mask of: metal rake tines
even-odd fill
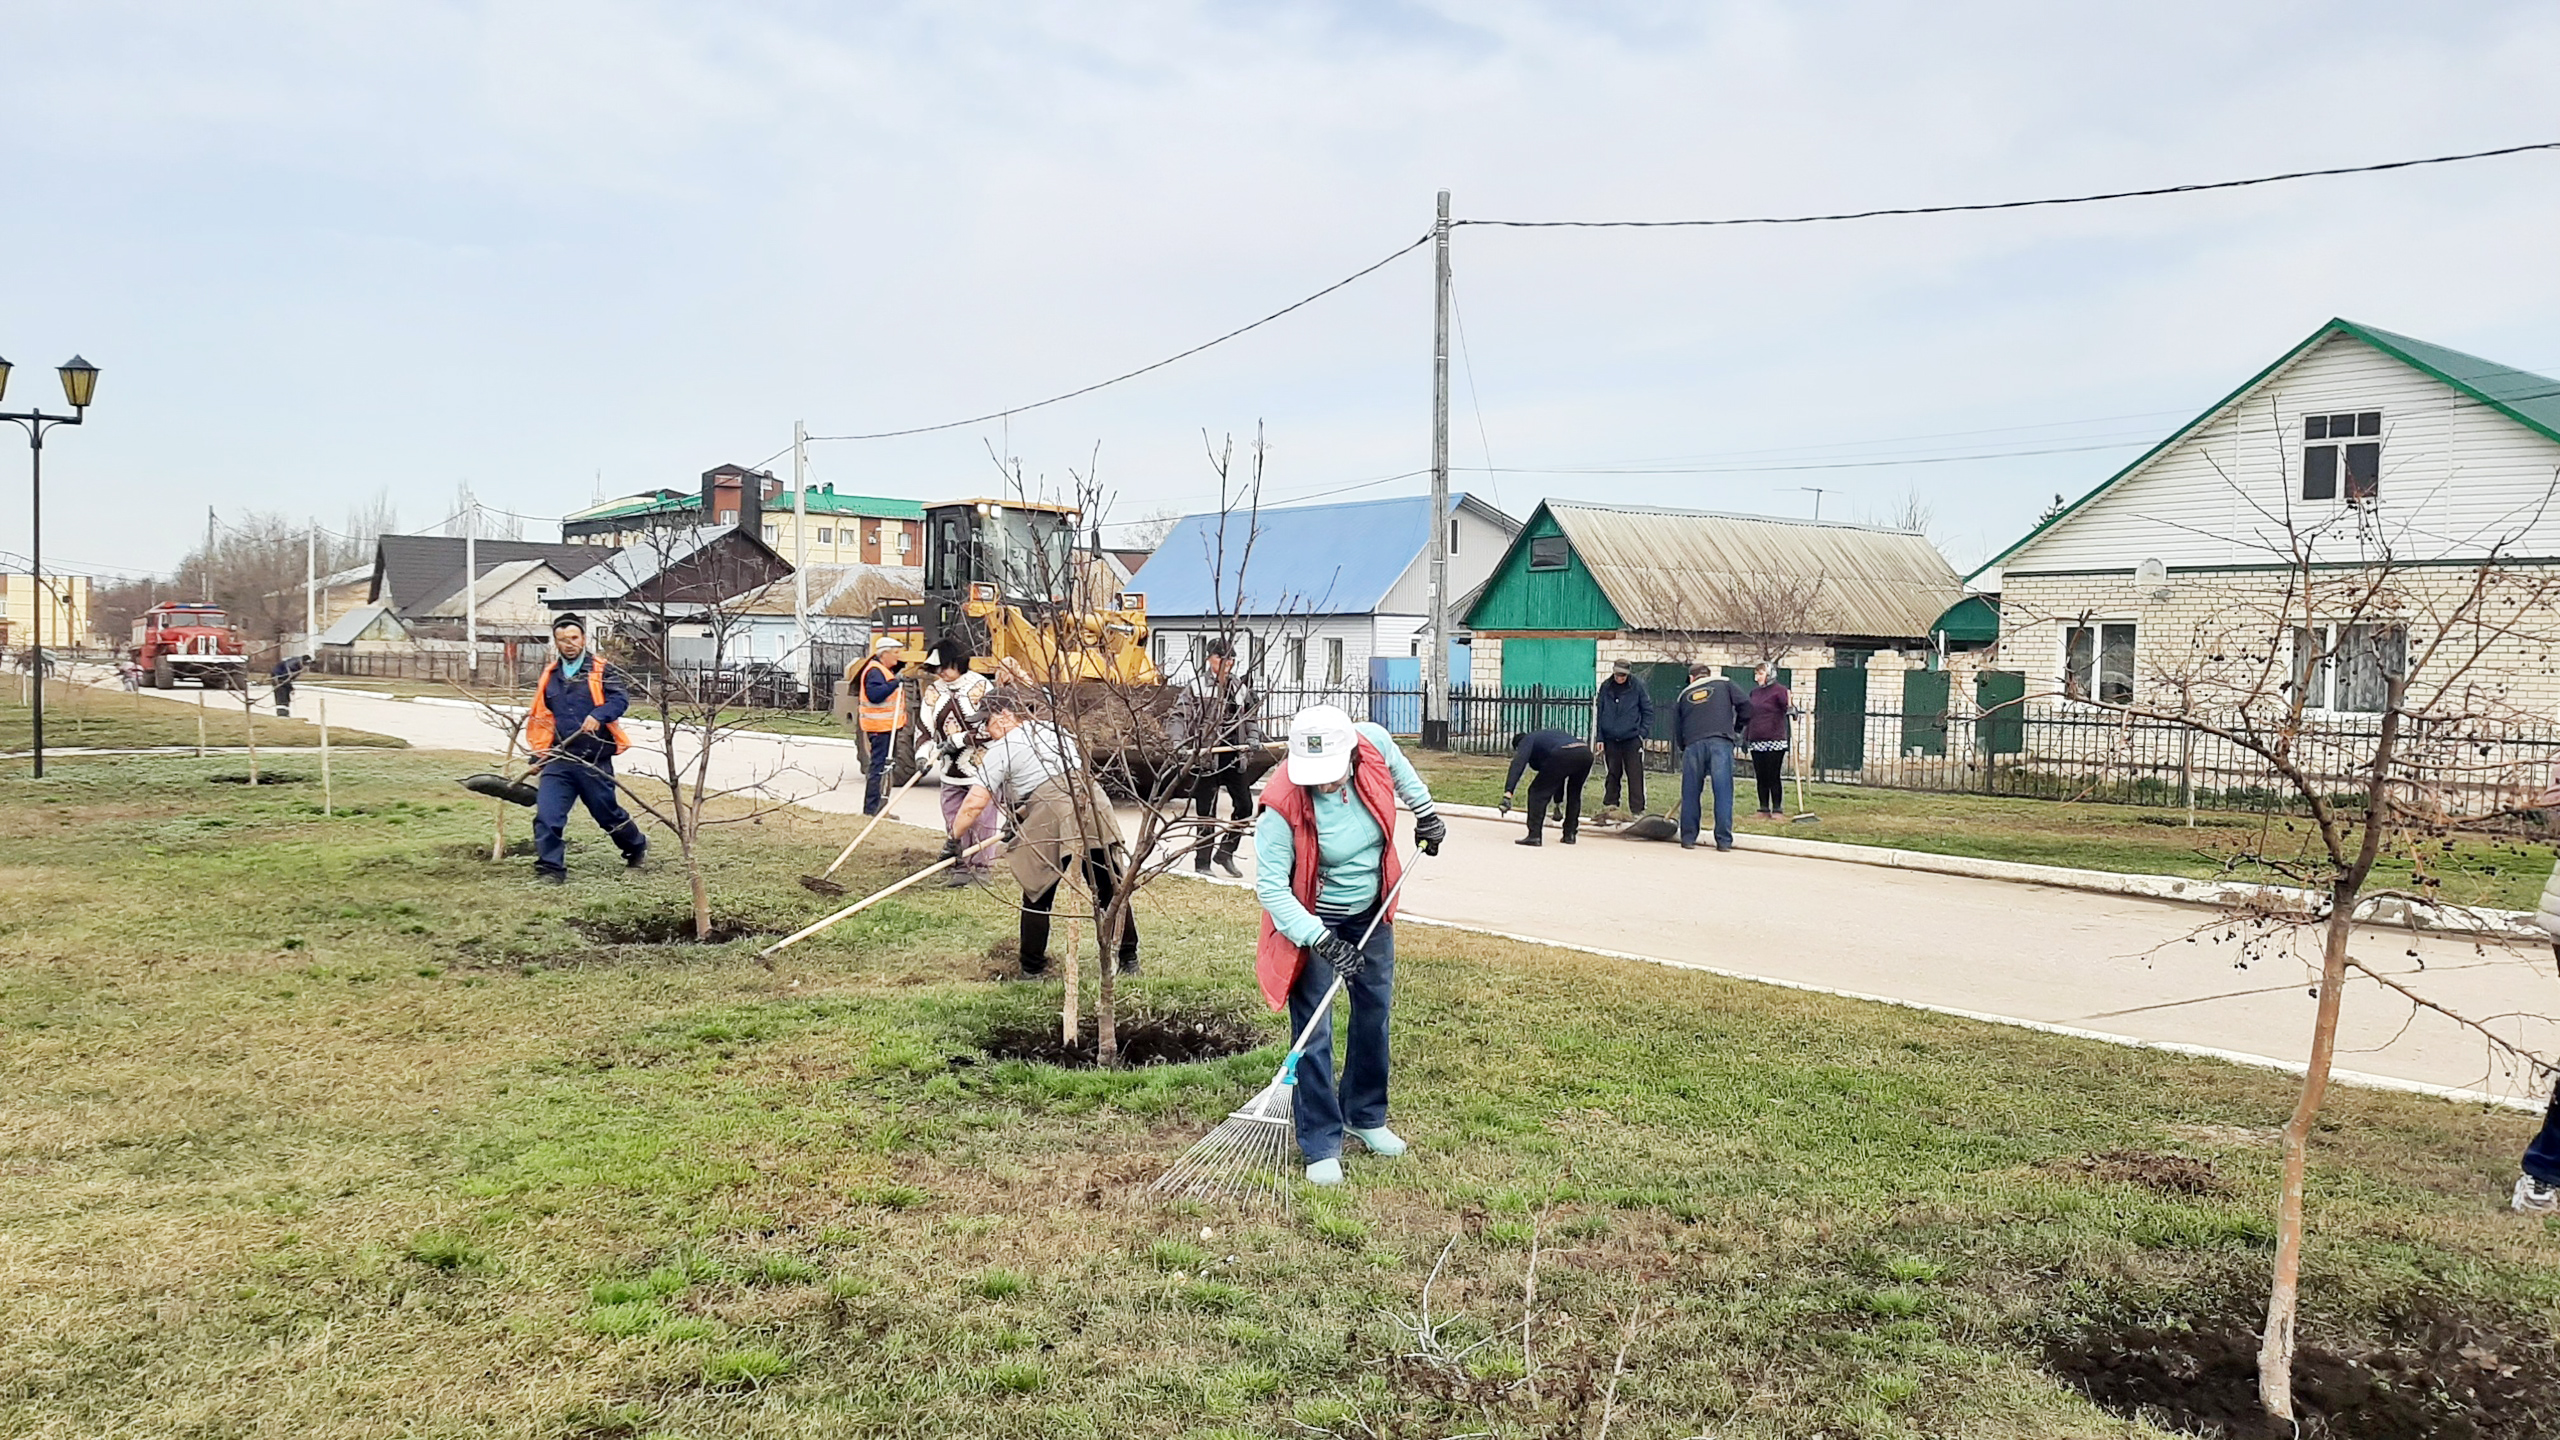
[[[1286,1107],[1273,1104],[1268,1091],[1234,1113],[1182,1156],[1152,1187],[1157,1194],[1178,1197],[1257,1199],[1267,1194],[1285,1204],[1287,1197],[1287,1154],[1294,1130]]]

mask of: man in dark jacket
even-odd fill
[[[1674,710],[1674,742],[1682,753],[1682,795],[1679,818],[1682,848],[1695,848],[1701,824],[1701,790],[1710,783],[1713,788],[1714,840],[1719,852],[1732,849],[1733,763],[1735,745],[1741,734],[1746,699],[1739,688],[1704,664],[1690,665],[1690,682],[1679,697]]]
[[[1189,704],[1203,768],[1193,783],[1194,812],[1203,822],[1215,822],[1217,796],[1228,795],[1232,824],[1220,830],[1204,823],[1192,856],[1196,873],[1208,874],[1212,860],[1231,877],[1243,878],[1234,857],[1247,822],[1253,818],[1255,803],[1246,778],[1246,749],[1260,741],[1258,714],[1261,701],[1250,676],[1236,667],[1228,640],[1209,641],[1193,680]]]
[[[566,613],[554,622],[555,653],[540,675],[525,726],[525,743],[541,767],[534,823],[537,877],[546,884],[566,883],[564,830],[571,805],[581,801],[632,869],[642,867],[648,842],[619,802],[613,768],[614,756],[628,744],[618,723],[629,704],[628,692],[621,673],[587,648],[582,619]]]
[[[1646,811],[1643,746],[1649,736],[1654,707],[1646,686],[1634,680],[1629,665],[1622,661],[1615,664],[1610,678],[1599,686],[1594,729],[1606,761],[1603,807],[1608,808],[1618,805],[1623,775],[1629,808],[1640,814]]]
[[[1569,846],[1577,841],[1582,788],[1593,762],[1589,743],[1565,730],[1554,728],[1514,735],[1514,754],[1506,780],[1502,808],[1507,811],[1524,768],[1537,771],[1529,793],[1526,837],[1514,843],[1533,847],[1541,845],[1543,824],[1547,809],[1562,793],[1564,806],[1560,839]]]

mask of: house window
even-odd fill
[[[817,541],[821,544],[832,544],[834,539],[831,527],[818,527],[817,532]]]
[[[765,525],[763,529],[763,537],[768,546],[776,543],[778,536],[778,525]]]
[[[2359,714],[2379,714],[2387,702],[2389,681],[2405,675],[2407,642],[2404,626],[2374,624],[2319,624],[2292,628],[2292,676],[2306,709]]]
[[[1302,637],[1288,641],[1288,669],[1290,682],[1297,684],[1304,684],[1306,669],[1306,642]]]
[[[913,535],[902,525],[897,537],[896,554],[903,556],[911,552]]]
[[[1168,654],[1168,644],[1166,635],[1158,631],[1152,638],[1153,659],[1160,675],[1165,670]]]
[[[2378,497],[2380,436],[2382,432],[2382,411],[2364,411],[2305,416],[2301,496],[2306,500],[2338,499],[2343,471],[2345,498],[2351,502],[2371,502]]]
[[[1338,686],[1344,681],[1345,642],[1339,638],[1328,638],[1325,643],[1326,665],[1326,683],[1330,686]]]
[[[1529,571],[1553,571],[1566,569],[1569,565],[1570,549],[1568,540],[1562,535],[1532,537],[1530,544]]]
[[[2128,622],[2066,628],[2065,692],[2068,697],[2115,705],[2129,704],[2133,701],[2136,627]]]
[[[1454,515],[1449,519],[1446,553],[1451,556],[1458,555],[1460,548],[1460,527],[1458,519]]]

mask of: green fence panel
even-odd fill
[[[1817,671],[1814,716],[1814,769],[1823,772],[1862,772],[1864,759],[1868,671],[1862,668],[1826,668]]]
[[[1951,678],[1946,671],[1903,671],[1902,693],[1901,751],[1902,755],[1945,756],[1951,711]]]
[[[1653,705],[1653,717],[1649,734],[1652,739],[1668,741],[1672,738],[1673,713],[1679,696],[1688,683],[1687,665],[1677,662],[1633,662],[1629,668],[1646,688]]]
[[[2021,672],[1985,670],[1976,677],[1976,699],[1979,715],[1975,728],[1977,746],[1988,755],[2016,755],[2024,752],[2026,676]]]

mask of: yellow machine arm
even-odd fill
[[[1151,686],[1162,684],[1161,675],[1145,650],[1149,630],[1142,601],[1128,608],[1058,614],[1044,627],[989,594],[974,593],[963,604],[964,613],[985,623],[989,639],[988,668],[1001,673],[1010,661],[1036,682],[1102,681]]]

